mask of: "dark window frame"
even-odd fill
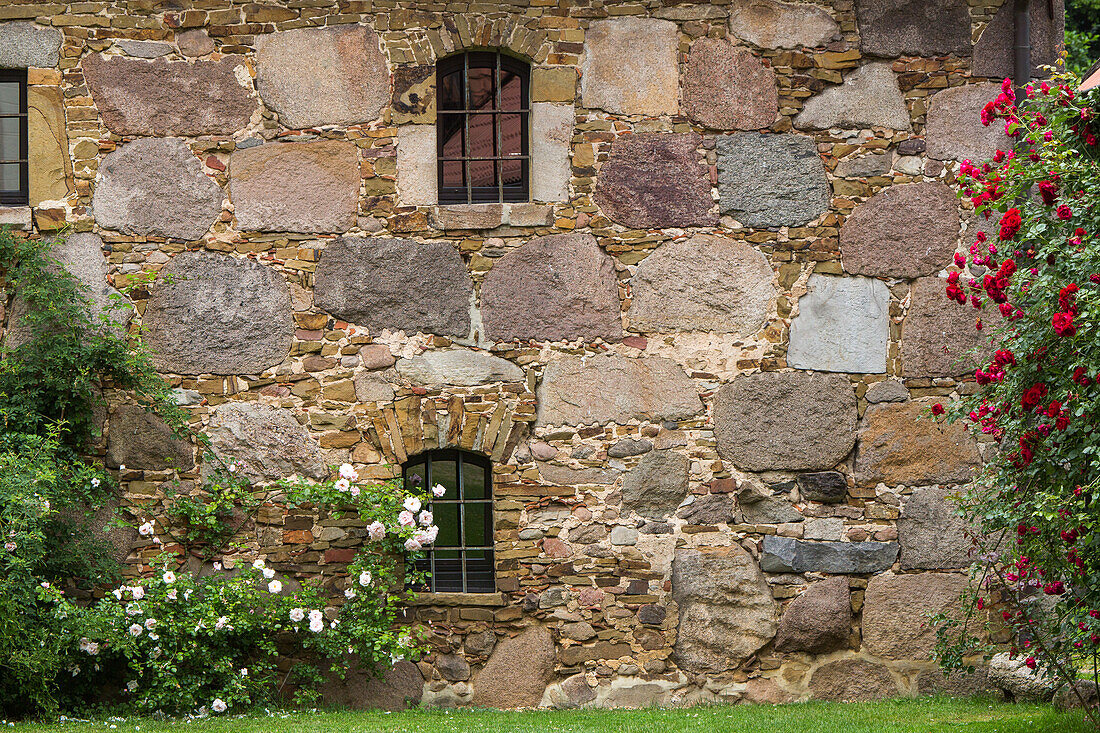
[[[19,113],[0,113],[0,118],[7,119],[16,118],[20,120],[19,129],[19,159],[0,159],[0,164],[9,164],[14,163],[18,165],[20,186],[18,189],[0,189],[0,205],[15,206],[29,206],[29,145],[28,122],[27,69],[0,69],[0,82],[9,83],[16,82],[19,86]]]
[[[461,71],[463,94],[462,110],[437,108],[437,163],[438,203],[443,204],[525,202],[530,200],[530,65],[521,59],[505,54],[500,49],[463,51],[439,60],[436,65],[437,97],[444,77]],[[469,72],[471,68],[493,68],[493,109],[471,109],[469,96]],[[493,120],[493,132],[494,156],[476,157],[470,154],[469,121],[472,115],[487,115]],[[520,155],[503,155],[500,115],[519,115],[521,130]],[[519,109],[500,109],[501,71],[515,74],[519,79],[521,88]],[[475,187],[470,183],[469,166],[470,161],[494,161],[496,186]],[[448,158],[444,151],[447,135],[447,120],[461,118],[463,127],[462,156]],[[463,186],[444,186],[444,165],[449,162],[462,162]],[[503,161],[520,161],[520,185],[505,186],[503,179]],[[492,66],[485,64],[491,59]]]
[[[437,449],[423,452],[411,458],[402,465],[403,483],[410,488],[423,489],[429,496],[427,508],[434,513],[437,525],[440,517],[436,507],[446,504],[458,505],[458,533],[460,545],[432,545],[426,548],[426,557],[417,561],[417,569],[430,573],[424,587],[414,589],[429,592],[494,593],[497,589],[494,547],[494,500],[492,480],[492,463],[488,456],[457,449]],[[437,482],[433,476],[433,463],[447,462],[455,464],[456,496],[435,497],[429,489]],[[466,545],[466,507],[473,504],[483,504],[487,510],[483,512],[485,545]],[[458,552],[460,576],[457,586],[451,577],[441,583],[436,571],[437,565],[441,560],[435,554],[440,551]],[[464,492],[465,476],[464,466],[472,466],[484,472],[485,498],[467,499]],[[409,486],[409,471],[423,465],[424,486]],[[484,558],[467,558],[467,551],[484,552]],[[489,579],[487,583],[483,577],[487,572]]]

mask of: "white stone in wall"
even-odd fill
[[[437,137],[435,125],[404,125],[398,127],[397,142],[397,185],[400,205],[432,205],[437,203]]]
[[[524,381],[524,372],[520,367],[502,358],[483,352],[466,349],[449,349],[440,351],[430,351],[415,357],[400,359],[395,366],[401,376],[418,385],[431,386],[453,385],[458,386],[472,386],[500,382],[513,382]]]
[[[571,170],[569,155],[575,116],[573,105],[538,102],[531,104],[530,195],[531,201],[550,202],[564,201],[568,199]]]
[[[729,24],[730,32],[742,40],[763,48],[788,48],[821,46],[841,37],[839,26],[826,9],[809,3],[794,3],[775,0],[734,0],[730,7]]]
[[[835,277],[815,274],[810,277],[807,294],[799,299],[799,314],[792,322],[787,361],[793,368],[846,373],[880,373],[886,371],[887,348],[889,332],[889,290],[882,280],[862,277]]]
[[[889,63],[881,62],[867,64],[848,74],[841,85],[829,87],[820,94],[807,100],[802,111],[794,120],[795,127],[802,129],[825,129],[833,127],[884,127],[897,130],[911,130],[910,116],[895,74]]]
[[[679,28],[675,23],[666,20],[624,17],[594,21],[586,33],[584,61],[582,67],[581,91],[583,106],[624,114],[662,115],[678,113],[679,70],[678,66]]]

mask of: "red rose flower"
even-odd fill
[[[1069,312],[1061,312],[1054,315],[1052,319],[1052,324],[1055,331],[1059,336],[1068,337],[1073,336],[1076,332],[1076,327],[1073,323],[1073,314]]]
[[[1022,220],[1019,209],[1012,208],[1007,210],[1001,219],[999,236],[1001,240],[1010,240],[1017,234],[1022,225]]]
[[[1056,211],[1058,218],[1064,221],[1072,218],[1072,211],[1069,206],[1064,204],[1059,206]]]
[[[945,409],[941,403],[937,403],[932,406],[931,411],[932,409],[932,414],[937,416],[945,414]]]

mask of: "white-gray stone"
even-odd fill
[[[584,106],[622,114],[662,115],[678,113],[680,32],[677,24],[666,20],[632,17],[622,17],[593,21],[585,34],[585,49],[581,81],[581,93]]]
[[[410,206],[433,205],[437,203],[438,195],[437,191],[438,179],[436,163],[437,151],[437,138],[435,125],[400,125],[397,131],[397,179],[398,197],[401,204]]]
[[[57,66],[59,61],[59,51],[63,38],[60,29],[43,27],[31,22],[0,22],[0,68],[52,68]]]
[[[204,173],[200,163],[184,139],[176,138],[142,138],[121,146],[102,160],[92,202],[93,213],[98,226],[131,234],[167,237],[189,240],[199,240],[209,229],[222,210],[223,192],[216,182]]]
[[[140,58],[156,58],[167,55],[174,50],[171,44],[163,42],[134,40],[135,39],[117,39],[114,44],[122,49],[129,56]]]
[[[839,26],[826,9],[813,4],[801,2],[796,3],[777,0],[733,0],[729,12],[729,28],[731,33],[742,40],[763,48],[819,47],[841,37]]]
[[[637,543],[639,536],[638,530],[634,528],[621,526],[614,526],[610,533],[610,541],[612,545],[619,546],[625,546],[634,545]]]
[[[501,382],[521,382],[524,378],[524,371],[513,363],[485,352],[457,348],[440,351],[428,351],[420,355],[399,360],[396,365],[397,372],[409,381],[422,386],[471,386]]]
[[[295,418],[292,410],[254,402],[229,402],[218,406],[212,410],[207,434],[211,441],[211,449],[223,460],[237,462],[243,474],[255,481],[273,481],[297,475],[318,479],[328,475],[323,452],[319,445]]]
[[[865,396],[868,402],[873,404],[885,402],[903,402],[908,400],[910,395],[908,391],[900,381],[893,379],[888,379],[873,384],[868,388]]]
[[[355,374],[353,381],[357,402],[389,402],[394,400],[395,390],[389,380],[390,374],[396,380],[396,373],[392,370],[386,370],[382,372],[370,371],[360,371]]]
[[[571,175],[571,166],[569,157],[575,114],[573,105],[536,102],[531,104],[531,143],[530,148],[532,176],[530,182],[530,197],[532,201],[549,202],[566,201],[569,197],[569,187]]]
[[[705,331],[752,336],[764,325],[776,294],[773,282],[774,274],[765,256],[743,241],[712,235],[701,234],[690,238],[664,243],[640,263],[631,281],[632,303],[628,315],[631,329],[640,332]]]
[[[837,277],[814,274],[809,278],[807,294],[799,298],[799,313],[792,322],[787,360],[790,366],[801,369],[851,373],[885,373],[889,332],[889,289],[882,280],[860,277]]]
[[[1026,655],[1018,654],[1014,657],[1007,652],[1001,652],[993,656],[990,661],[988,674],[989,680],[993,685],[1010,694],[1013,699],[1025,701],[1049,701],[1053,696],[1058,682],[1042,670],[1031,670],[1025,665]]]
[[[889,63],[878,62],[867,64],[848,74],[842,84],[828,88],[818,95],[807,100],[802,110],[793,122],[799,129],[813,129],[883,127],[896,130],[911,130],[911,125],[909,113],[895,74]]]
[[[839,518],[812,518],[806,520],[803,526],[803,539],[810,540],[842,541],[844,532],[844,520]]]

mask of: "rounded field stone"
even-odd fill
[[[840,375],[810,374],[799,372],[765,372],[738,377],[720,389],[715,397],[713,416],[719,454],[743,470],[752,471],[779,470],[820,470],[832,468],[849,454],[855,442],[856,398],[850,382]]]
[[[618,289],[613,262],[590,234],[573,233],[535,238],[500,258],[485,277],[481,290],[481,308],[486,337],[498,341],[531,339],[545,341],[604,339],[615,342],[622,338]]]
[[[861,659],[843,659],[824,664],[813,672],[809,684],[809,688],[813,699],[841,702],[852,701],[862,701],[897,697],[900,693],[897,683],[891,673],[885,666]]]
[[[540,702],[547,686],[553,678],[555,663],[555,645],[549,631],[543,626],[531,626],[517,636],[501,638],[497,643],[486,665],[476,674],[473,684],[474,691],[473,704],[478,707],[501,708],[536,707]]]
[[[846,646],[851,633],[852,613],[848,579],[844,577],[832,577],[813,583],[790,603],[782,616],[776,636],[775,649],[781,652],[802,652],[814,654],[826,653]]]
[[[223,460],[235,460],[239,465],[241,473],[255,481],[274,481],[296,475],[317,479],[325,477],[328,473],[323,452],[318,444],[295,418],[292,410],[254,402],[228,402],[213,408],[207,434],[210,439],[211,449]]]
[[[942,90],[930,97],[925,133],[928,157],[938,160],[971,160],[976,164],[991,158],[998,149],[1008,151],[1012,145],[1011,139],[1004,133],[1003,125],[995,121],[987,127],[981,123],[981,111],[986,103],[995,100],[1000,92],[1000,83],[982,82]]]
[[[452,336],[467,336],[470,331],[470,305],[474,288],[467,269],[455,247],[447,242],[420,243],[408,239],[341,237],[327,246],[321,253],[315,276],[314,298],[318,307],[340,319],[378,331],[384,329],[431,333]]]
[[[609,159],[602,165],[597,175],[595,201],[606,216],[618,223],[634,228],[708,226],[717,223],[717,216],[711,212],[712,204],[709,176],[698,150],[701,140],[699,135],[692,133],[635,133],[617,139],[612,145]]]
[[[967,0],[856,0],[856,15],[861,39],[859,48],[866,54],[891,58],[908,55],[929,57],[943,55],[968,56],[971,51],[971,22]]]
[[[928,615],[961,610],[960,597],[970,584],[967,575],[959,573],[923,573],[896,575],[891,571],[873,577],[868,581],[864,599],[862,623],[862,636],[865,649],[872,654],[890,660],[928,660],[936,643],[936,628],[928,622]]]
[[[238,227],[242,230],[299,232],[304,233],[345,232],[356,224],[361,181],[357,149],[353,143],[335,140],[297,143],[276,143],[235,150],[230,157],[230,192]]]
[[[289,289],[284,278],[278,271],[252,260],[204,251],[178,253],[162,271],[144,313],[143,326],[146,331],[146,342],[159,371],[176,374],[215,374],[226,375],[257,374],[282,362],[289,352],[294,332]]]
[[[344,25],[321,28],[302,28],[256,36],[257,87],[266,105],[278,113],[280,122],[293,129],[332,124],[353,124],[373,120],[390,100],[390,74],[376,33],[364,25]]]
[[[106,464],[114,469],[124,465],[131,469],[162,471],[171,469],[186,471],[194,467],[194,452],[191,444],[176,437],[169,426],[158,415],[146,411],[141,405],[123,404],[117,406],[111,411],[108,424]]]
[[[762,48],[790,48],[823,46],[841,37],[840,27],[826,9],[807,3],[783,2],[779,0],[733,0],[730,6],[729,27],[731,33],[742,40]]]
[[[897,523],[898,537],[901,548],[901,569],[951,569],[968,567],[972,561],[971,550],[976,547],[971,537],[972,527],[966,520],[956,514],[956,505],[950,498],[959,492],[950,489],[918,488],[906,499]]]
[[[622,17],[592,21],[585,34],[584,59],[581,80],[581,94],[584,107],[602,109],[612,113],[653,115],[677,114],[679,88],[678,69],[679,27],[672,21],[648,18]],[[623,63],[628,57],[632,63]]]
[[[640,263],[631,282],[632,302],[628,315],[631,330],[647,333],[692,330],[753,335],[765,324],[776,295],[773,272],[765,256],[745,242],[712,235],[697,235],[688,239],[664,243]]]
[[[859,448],[855,462],[856,486],[872,487],[877,484],[917,486],[921,485],[963,483],[970,481],[981,462],[976,443],[961,422],[939,423],[924,416],[930,409],[935,397],[903,403],[884,403],[867,407],[859,433]]]
[[[673,513],[687,495],[690,464],[687,457],[670,450],[651,451],[644,456],[636,467],[626,474],[623,485],[622,504],[624,510],[634,511],[641,516],[651,519],[662,519]]]
[[[184,140],[177,138],[148,138],[137,140],[122,146],[105,156],[99,167],[99,179],[95,187],[92,210],[99,227],[135,234],[198,240],[207,232],[222,210],[223,192],[216,182],[204,173],[200,163]]]
[[[910,116],[896,76],[889,63],[869,63],[849,73],[844,79],[842,84],[828,87],[821,93],[807,100],[802,110],[795,119],[795,126],[801,129],[813,129],[883,127],[896,130],[911,130]]]
[[[257,107],[244,56],[228,56],[219,60],[201,60],[193,62],[169,61],[161,58],[150,61],[119,56],[106,57],[101,54],[91,54],[82,59],[81,66],[92,97],[108,129],[118,135],[152,136],[171,136],[229,135],[246,126]]]
[[[747,49],[736,47],[725,39],[701,38],[692,45],[683,74],[683,105],[685,113],[692,119],[708,128],[724,130],[753,130],[769,127],[775,120],[778,110],[778,95],[775,72]]]
[[[702,404],[694,383],[677,363],[664,357],[630,358],[612,354],[593,357],[566,356],[552,361],[545,366],[538,394],[538,422],[544,425],[583,425],[613,422],[624,424],[636,419],[653,421],[686,419],[702,411]]]
[[[960,226],[957,197],[947,185],[937,182],[923,182],[888,187],[855,208],[842,225],[840,233],[842,259],[845,272],[875,276],[911,278],[932,274],[949,265],[955,248]]]
[[[799,135],[746,133],[718,136],[718,184],[721,212],[732,216],[746,227],[802,226],[828,211],[831,189],[814,139]]]
[[[902,327],[901,354],[904,377],[957,376],[971,372],[974,368],[987,362],[994,352],[988,329],[1000,324],[1001,316],[996,310],[988,308],[980,312],[986,328],[980,331],[975,327],[979,313],[969,306],[949,301],[945,294],[946,280],[936,277],[914,279],[910,291],[910,305]]]

